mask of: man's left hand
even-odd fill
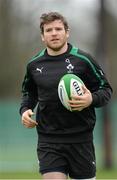
[[[69,99],[69,103],[72,109],[72,111],[78,110],[79,111],[84,110],[82,109],[86,108],[91,105],[92,101],[92,95],[90,91],[85,87],[87,86],[82,86],[82,88],[83,92],[84,92],[82,96],[72,96],[70,101]]]

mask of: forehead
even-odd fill
[[[46,24],[44,24],[44,29],[52,28],[57,27],[62,27],[63,29],[64,25],[63,22],[60,20],[57,20],[50,22]]]

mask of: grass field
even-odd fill
[[[16,172],[14,173],[0,173],[0,179],[42,179],[40,174],[38,174],[37,172],[33,173],[35,172],[28,173],[30,172],[21,173],[23,172]],[[97,179],[117,179],[117,169],[112,169],[114,170],[98,170],[97,173]]]

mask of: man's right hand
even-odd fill
[[[38,125],[38,123],[30,117],[35,114],[34,113],[34,111],[33,113],[31,109],[28,110],[26,110],[22,115],[22,123],[25,127],[29,128],[33,128]]]

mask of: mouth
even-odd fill
[[[54,41],[59,41],[59,39],[52,39],[51,41],[53,42]]]

